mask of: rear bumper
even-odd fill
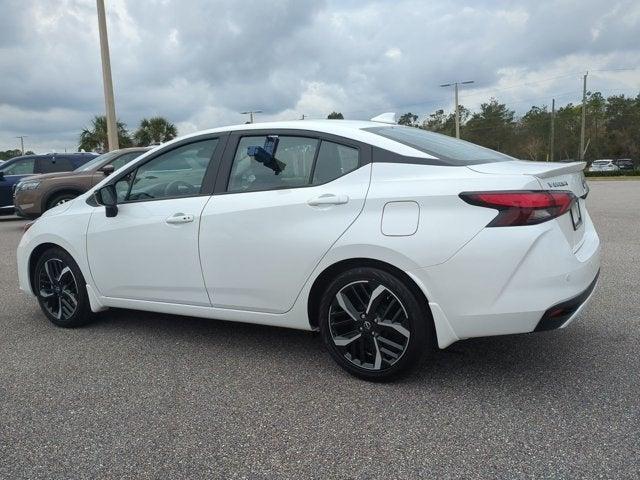
[[[578,247],[572,247],[558,222],[548,222],[535,226],[512,228],[487,228],[481,232],[450,259],[442,264],[408,272],[424,289],[436,321],[439,346],[443,348],[459,339],[487,336],[522,333],[565,327],[579,315],[595,288],[600,267],[600,241],[586,210],[584,214],[585,234]],[[447,333],[444,340],[439,339],[441,329]],[[558,318],[550,319],[552,313],[556,313]]]
[[[559,329],[565,327],[578,316],[580,312],[586,305],[591,298],[597,284],[600,272],[598,271],[594,279],[587,289],[580,294],[573,298],[556,305],[547,310],[534,330],[536,332]]]

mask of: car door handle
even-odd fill
[[[345,204],[349,201],[349,197],[346,195],[323,194],[317,197],[307,200],[308,205],[313,206],[334,205]]]
[[[195,217],[192,214],[176,213],[165,220],[166,223],[171,225],[188,223],[193,222]]]

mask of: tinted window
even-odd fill
[[[107,164],[112,164],[115,170],[116,170],[122,167],[145,152],[137,151],[139,152],[132,152],[124,154]]]
[[[3,166],[2,170],[5,175],[19,175],[34,174],[34,158],[27,158],[14,161],[8,165]]]
[[[390,126],[388,127],[377,127],[365,128],[364,130],[398,142],[424,152],[453,165],[467,165],[515,160],[513,157],[461,140],[440,134],[413,127]]]
[[[248,147],[261,147],[265,145],[266,136],[241,137],[236,152],[229,180],[228,192],[237,192],[291,188],[310,185],[312,167],[319,141],[315,139],[303,137],[279,136],[277,148],[275,152],[275,158],[279,163],[281,170],[278,172],[248,154]]]
[[[35,173],[51,173],[69,171],[73,170],[73,165],[70,159],[65,157],[43,157],[37,159],[35,167]]]
[[[217,138],[203,141],[196,142],[173,149],[154,158],[119,180],[115,185],[119,201],[170,198],[177,197],[194,196],[199,194],[204,176],[218,141]]]
[[[96,157],[92,159],[88,162],[77,168],[75,171],[88,171],[92,169],[98,165],[100,165],[105,161],[117,157],[118,153],[117,151],[113,151],[101,155]]]
[[[314,185],[326,183],[339,177],[357,168],[359,164],[359,153],[358,149],[322,140],[314,171],[313,180]]]

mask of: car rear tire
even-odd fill
[[[53,196],[52,198],[48,200],[46,210],[48,210],[62,204],[75,198],[79,195],[78,194],[69,192],[70,193],[64,193]]]
[[[41,308],[46,317],[57,326],[69,328],[83,325],[91,321],[93,317],[86,288],[86,282],[76,262],[67,252],[59,248],[53,248],[44,252],[38,260],[34,271],[33,286]]]
[[[344,370],[357,377],[373,381],[387,381],[408,373],[413,368],[417,366],[422,355],[431,349],[433,332],[431,314],[426,304],[403,280],[386,271],[375,268],[364,267],[352,269],[342,273],[330,283],[323,294],[318,313],[320,331],[326,347],[333,358]]]

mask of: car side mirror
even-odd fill
[[[108,165],[104,165],[100,170],[105,176],[107,176],[113,173],[115,170],[114,166],[111,164],[106,164]]]
[[[4,181],[4,171],[0,171],[0,181]]]
[[[117,194],[114,185],[110,184],[99,189],[96,193],[96,201],[101,205],[105,206],[105,211],[106,217],[112,218],[116,216],[118,212],[117,199]]]

